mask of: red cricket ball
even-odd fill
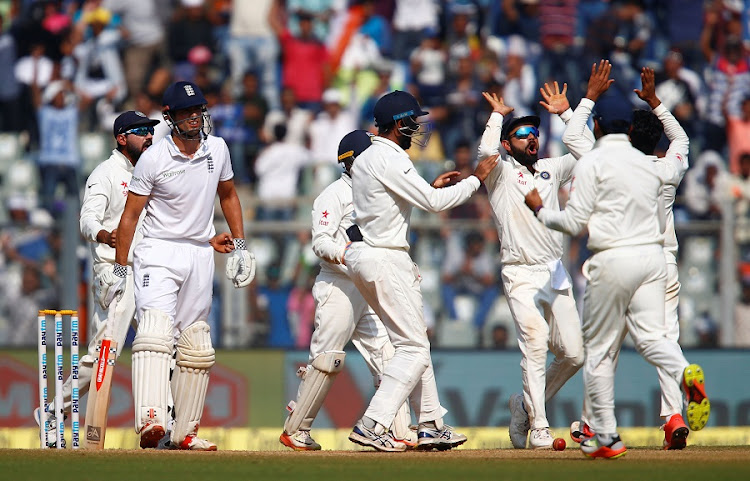
[[[555,438],[553,442],[553,449],[557,451],[561,451],[565,449],[566,447],[566,441],[562,438]]]

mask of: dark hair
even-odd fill
[[[739,161],[741,162],[750,159],[750,152],[744,152],[739,155]]]
[[[645,110],[635,110],[633,113],[632,127],[630,131],[630,139],[633,146],[634,147],[647,155],[652,155],[663,134],[663,126],[661,122],[653,112]]]
[[[283,141],[287,134],[287,128],[285,125],[281,124],[276,124],[273,129],[274,137],[276,141]]]

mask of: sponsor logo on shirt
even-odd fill
[[[323,220],[328,218],[329,212],[326,210],[322,212],[322,218],[319,222],[319,225],[327,226],[329,223],[327,220]]]
[[[527,183],[524,179],[524,173],[519,171],[518,174],[517,181],[519,185],[521,185],[525,186]]]
[[[124,181],[122,181],[120,185],[121,185],[123,190],[122,191],[123,195],[126,196],[128,195],[128,183]]]
[[[161,174],[163,178],[168,178],[183,174],[185,173],[185,169],[180,169],[182,170],[177,170],[164,172]]]

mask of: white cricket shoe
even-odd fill
[[[368,447],[372,447],[380,451],[387,452],[401,452],[407,450],[407,445],[394,439],[390,432],[386,432],[379,434],[373,430],[365,427],[361,420],[356,423],[348,438],[352,442]]]
[[[550,432],[549,428],[540,428],[531,430],[531,433],[529,437],[529,446],[533,449],[548,449],[552,448],[554,438]]]
[[[45,410],[44,414],[47,422],[48,422],[47,439],[47,446],[50,448],[56,448],[57,446],[56,440],[57,434],[57,430],[56,419],[53,413],[46,412]],[[38,406],[33,413],[34,419],[37,425],[41,427],[44,420],[40,419],[40,414],[41,410]],[[66,448],[66,442],[64,438],[62,441],[62,448]]]
[[[172,446],[176,446],[176,448],[182,450],[205,451],[217,451],[217,445],[214,443],[205,439],[200,438],[192,434],[187,436],[179,445],[172,444]]]
[[[517,449],[526,449],[528,432],[530,428],[529,416],[524,407],[523,395],[519,392],[510,396],[509,403],[509,407],[511,414],[511,418],[509,428],[509,434],[513,447]]]
[[[418,439],[417,426],[414,425],[410,425],[408,430],[403,438],[397,437],[391,430],[391,433],[395,440],[404,443],[407,447],[407,449],[412,449],[416,448],[418,443]]]
[[[280,435],[279,440],[282,444],[296,451],[308,451],[321,450],[321,445],[315,441],[307,430],[299,430],[290,435],[284,432]]]
[[[417,450],[427,450],[436,449],[441,451],[451,449],[460,445],[467,441],[467,437],[460,433],[455,432],[451,426],[444,424],[439,430],[433,421],[428,423],[420,423],[418,431],[418,439]]]

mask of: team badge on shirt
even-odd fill
[[[543,171],[540,173],[540,177],[545,180],[549,180],[551,176],[549,172],[547,171]]]
[[[209,155],[207,160],[208,168],[208,172],[209,174],[213,174],[214,172],[214,158]]]

